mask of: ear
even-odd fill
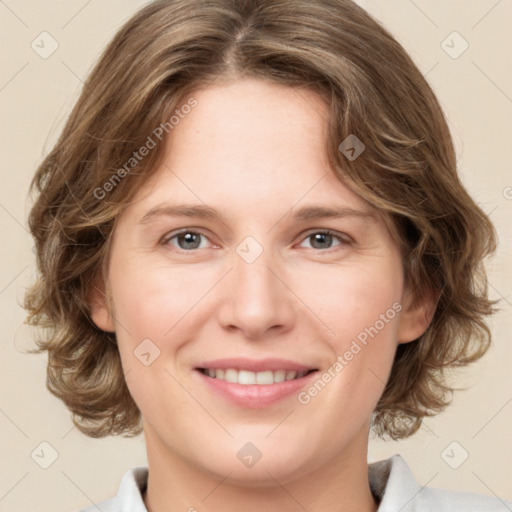
[[[115,332],[115,326],[108,299],[105,284],[103,278],[98,277],[93,280],[92,286],[89,292],[89,306],[91,319],[98,328],[104,331],[111,332]]]
[[[435,312],[440,293],[429,289],[421,298],[414,300],[413,294],[409,291],[404,292],[402,303],[403,308],[401,313],[397,339],[398,343],[406,343],[414,341],[424,334],[431,322]]]

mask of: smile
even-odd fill
[[[239,370],[231,368],[225,369],[208,369],[200,368],[201,373],[210,377],[232,383],[244,385],[269,385],[302,378],[314,370],[301,371],[279,370],[273,371],[271,370],[255,372],[247,370]]]
[[[199,378],[199,382],[215,395],[221,397],[237,407],[254,409],[265,408],[296,395],[300,390],[309,385],[314,376],[318,372],[318,368],[309,367],[301,363],[283,359],[272,359],[256,360],[244,358],[228,358],[205,361],[195,367],[195,375]]]

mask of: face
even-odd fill
[[[414,340],[426,329],[419,311],[411,308],[405,291],[399,252],[378,212],[343,184],[329,167],[323,151],[328,108],[315,93],[247,79],[194,92],[197,106],[174,127],[167,144],[165,162],[117,221],[111,251],[107,284],[113,307],[111,314],[100,300],[93,308],[93,320],[104,330],[115,330],[128,387],[143,416],[148,454],[166,461],[181,461],[222,478],[231,471],[231,478],[256,485],[273,476],[283,482],[325,466],[365,454],[370,417],[387,381],[397,343]]]

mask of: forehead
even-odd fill
[[[256,79],[243,79],[226,84],[208,87],[191,93],[199,105],[170,133],[169,142],[173,157],[181,159],[191,157],[205,164],[215,155],[215,166],[223,168],[236,166],[239,172],[254,170],[262,172],[265,168],[275,172],[305,158],[316,167],[327,164],[323,147],[325,140],[328,117],[328,107],[322,98],[310,90],[289,87]]]
[[[154,204],[172,199],[182,202],[195,202],[256,211],[273,206],[290,207],[300,202],[336,202],[343,206],[371,209],[369,204],[343,184],[329,165],[325,149],[329,111],[326,102],[310,89],[291,87],[255,79],[244,79],[195,90],[183,98],[183,104],[193,97],[198,105],[181,119],[169,134],[161,167],[138,195],[138,199],[146,197]]]

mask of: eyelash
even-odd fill
[[[343,234],[327,229],[319,229],[315,230],[311,230],[304,234],[301,243],[316,234],[329,235],[337,239],[340,243],[332,247],[325,249],[317,249],[313,248],[313,250],[325,253],[330,252],[337,247],[348,246],[352,245],[352,241],[348,235]],[[166,246],[172,240],[183,234],[195,234],[200,235],[209,240],[208,236],[199,230],[195,230],[192,228],[185,228],[176,232],[172,232],[166,235],[161,239],[160,244]],[[185,250],[178,247],[174,247],[181,253],[192,253],[198,251],[198,248],[189,250]]]

